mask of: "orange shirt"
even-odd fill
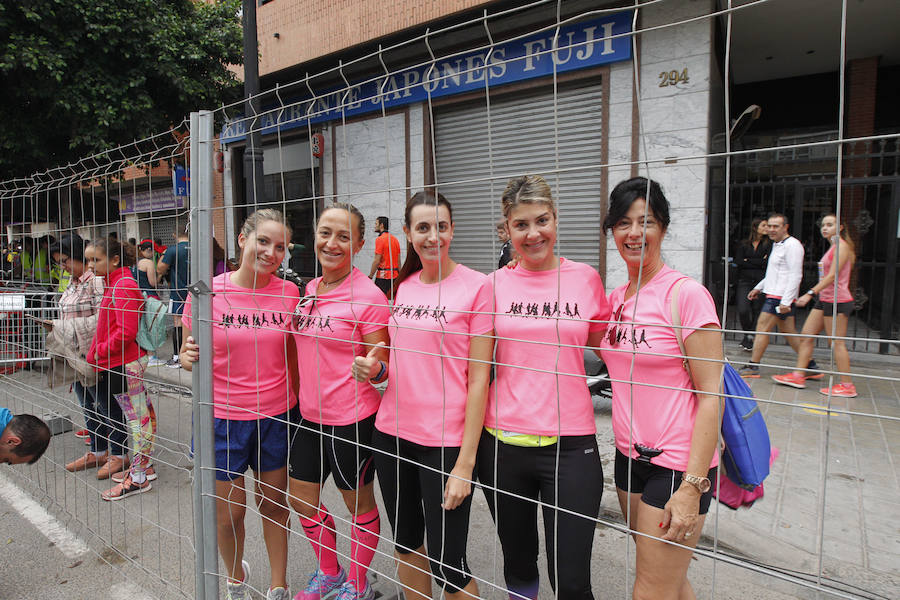
[[[397,277],[400,265],[400,244],[396,237],[387,232],[383,232],[376,238],[375,245],[375,253],[381,255],[382,258],[376,273],[376,278],[383,279],[393,279]]]

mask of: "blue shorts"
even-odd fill
[[[214,418],[216,469],[216,481],[231,481],[244,475],[248,467],[255,472],[265,472],[287,467],[289,442],[288,422],[299,420],[299,411],[296,407],[276,417],[243,421]]]
[[[790,307],[790,311],[783,313],[778,313],[776,309],[780,304],[780,298],[771,298],[767,297],[762,307],[762,311],[777,316],[779,319],[784,320],[789,317],[795,316],[795,311],[793,303]]]
[[[171,309],[171,313],[175,315],[180,315],[183,313],[185,302],[187,298],[187,290],[175,289],[170,290]]]

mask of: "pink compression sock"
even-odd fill
[[[351,565],[348,580],[357,582],[357,589],[363,589],[368,568],[373,559],[379,541],[380,525],[380,520],[378,509],[376,508],[367,513],[355,516],[351,534]]]
[[[320,570],[325,574],[330,576],[337,575],[340,570],[336,550],[336,535],[335,522],[325,506],[321,505],[318,513],[312,520],[301,516],[300,521],[306,535],[311,544],[318,561]]]

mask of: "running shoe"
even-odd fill
[[[288,590],[282,587],[278,587],[276,588],[270,588],[267,592],[266,596],[266,600],[290,600],[290,598]]]
[[[172,359],[166,362],[165,365],[166,367],[176,369],[181,368],[181,365],[179,360],[177,356]]]
[[[800,389],[804,389],[806,386],[806,376],[793,372],[790,372],[782,375],[773,375],[772,378],[776,383]]]
[[[747,352],[751,352],[753,348],[753,339],[749,336],[744,336],[738,347]]]
[[[755,364],[749,364],[740,368],[739,371],[740,376],[746,378],[760,378],[760,373],[759,366]]]
[[[811,360],[807,365],[807,369],[805,376],[805,380],[820,380],[824,378],[824,373],[820,372],[813,372],[820,370],[815,360]]]
[[[112,488],[101,494],[102,499],[108,501],[115,501],[123,499],[129,496],[143,493],[152,489],[151,483],[147,480],[142,484],[138,484],[133,481],[128,476],[123,482],[116,485]]]
[[[296,594],[293,600],[323,600],[331,597],[339,591],[346,580],[346,572],[342,567],[338,574],[329,576],[323,573],[318,569],[312,574],[305,589]]]
[[[248,584],[246,583],[250,577],[249,565],[246,560],[242,560],[242,565],[244,573],[244,580],[239,582],[226,581],[226,600],[251,600],[251,592]]]
[[[80,429],[74,433],[75,437],[81,439],[89,439],[90,435],[90,432],[86,429]]]
[[[361,591],[357,590],[356,583],[355,581],[346,581],[340,588],[335,600],[374,600],[376,594],[366,578],[364,589]]]
[[[148,361],[148,367],[158,367],[166,365],[167,363],[166,361],[156,356],[152,356]]]
[[[853,398],[858,396],[854,383],[839,383],[830,388],[822,388],[819,390],[820,394],[828,395],[830,391],[831,396],[840,397]]]

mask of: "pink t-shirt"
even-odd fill
[[[239,287],[231,282],[232,273],[227,272],[214,277],[212,284],[213,364],[214,414],[216,418],[242,421],[282,415],[296,404],[289,383],[285,343],[291,341],[289,336],[291,316],[300,295],[297,286],[282,279],[272,276],[268,285],[257,289]],[[187,327],[192,328],[192,294],[188,294],[182,319]]]
[[[693,427],[697,411],[697,400],[688,373],[684,368],[678,343],[672,325],[670,298],[673,284],[684,277],[678,297],[683,339],[687,339],[696,329],[706,325],[720,326],[714,302],[706,287],[666,266],[635,295],[624,301],[627,284],[615,289],[610,295],[610,304],[614,309],[609,327],[601,345],[603,357],[612,380],[613,402],[612,420],[617,450],[636,459],[638,454],[632,447],[636,443],[663,450],[662,454],[652,460],[653,464],[682,472],[687,466]],[[651,387],[642,384],[663,385],[678,389]],[[718,453],[713,456],[710,468],[718,463]],[[632,357],[634,361],[633,377],[631,371]],[[634,314],[636,297],[638,310]]]
[[[294,319],[295,337],[298,353],[300,380],[300,411],[304,419],[327,425],[348,425],[369,417],[377,411],[380,401],[380,394],[369,382],[359,383],[352,378],[351,370],[354,358],[359,355],[366,355],[370,348],[361,344],[363,336],[387,327],[389,315],[386,297],[376,285],[358,269],[354,268],[351,275],[333,290],[316,297],[316,292],[321,276],[308,283],[304,300],[297,305]]]
[[[600,275],[590,265],[561,259],[560,268],[547,271],[529,271],[521,267],[512,270],[503,268],[488,276],[488,282],[495,301],[496,376],[489,393],[485,425],[494,429],[534,435],[586,435],[595,433],[593,407],[585,379],[584,350],[590,332],[602,331],[606,328],[610,310]]]
[[[460,446],[463,438],[468,388],[468,363],[470,336],[487,334],[493,329],[492,300],[485,275],[458,264],[450,275],[440,283],[428,284],[420,282],[421,271],[412,274],[400,285],[392,308],[390,325],[391,349],[389,381],[378,412],[376,427],[381,431],[424,446]]]
[[[854,299],[849,289],[852,266],[852,261],[846,260],[837,277],[838,285],[837,302],[841,303],[854,301]],[[820,279],[827,275],[831,269],[834,258],[836,245],[832,245],[829,249],[823,256],[819,266],[819,271]],[[819,291],[818,301],[825,303],[835,302],[833,283]]]

